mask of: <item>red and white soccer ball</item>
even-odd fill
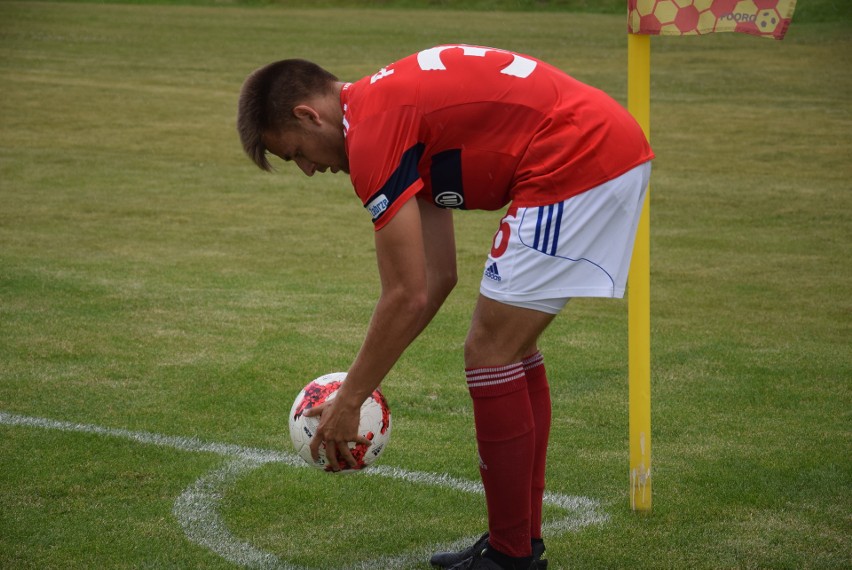
[[[289,428],[291,440],[298,455],[310,465],[318,469],[331,471],[326,458],[324,444],[320,446],[319,459],[316,463],[311,457],[310,444],[320,420],[320,416],[308,417],[303,414],[306,410],[333,399],[346,377],[345,371],[322,376],[308,383],[295,399],[289,414]],[[357,468],[353,469],[338,455],[341,472],[350,472],[368,467],[382,454],[389,440],[391,431],[391,414],[386,399],[377,388],[362,405],[360,411],[360,421],[358,433],[371,441],[373,445],[359,444],[350,441],[349,447],[358,464]]]

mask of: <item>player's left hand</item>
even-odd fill
[[[320,415],[321,419],[310,445],[310,450],[314,461],[318,461],[320,446],[324,444],[326,457],[331,470],[336,472],[341,470],[341,460],[345,461],[351,468],[356,469],[358,464],[349,447],[349,442],[371,445],[371,441],[357,433],[360,420],[360,405],[354,408],[344,405],[338,405],[338,397],[332,400],[305,411],[305,415],[309,417]]]

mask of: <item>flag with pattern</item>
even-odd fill
[[[736,32],[778,39],[783,38],[790,24],[796,4],[796,0],[628,0],[628,32],[635,34],[662,35],[699,35],[722,32]]]

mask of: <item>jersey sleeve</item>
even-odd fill
[[[376,231],[382,228],[395,214],[404,203],[422,189],[425,185],[417,168],[426,146],[418,140],[419,124],[419,114],[412,105],[387,109],[359,121],[348,130],[347,137],[347,146],[351,170],[350,177],[356,193],[371,217]]]

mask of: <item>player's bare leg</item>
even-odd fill
[[[527,386],[524,359],[538,353],[537,340],[555,315],[509,305],[480,296],[472,320],[465,346],[465,362],[468,385],[473,401],[482,480],[485,487],[489,518],[489,535],[478,542],[484,545],[480,552],[471,552],[470,568],[546,568],[546,561],[537,560],[542,555],[543,545],[539,542],[535,553],[531,541],[531,518],[541,507],[532,507],[531,491],[536,470],[536,445],[541,439],[536,436],[536,420]],[[549,397],[546,426],[538,426],[544,433],[544,443],[549,429]]]
[[[505,304],[480,295],[473,316],[465,347],[465,368],[473,368],[485,366],[498,366],[517,362],[536,351],[538,338],[556,316],[551,314]]]

